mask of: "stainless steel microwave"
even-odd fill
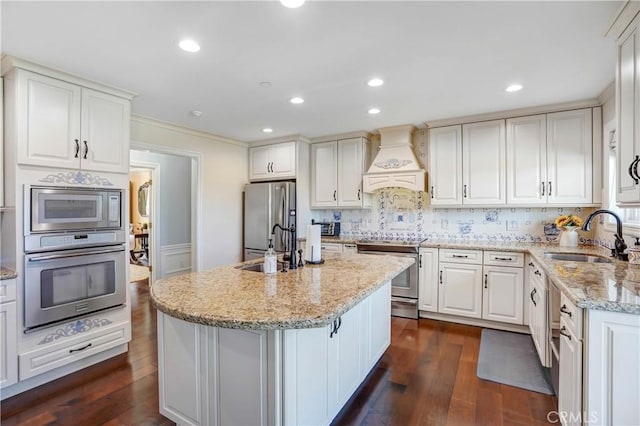
[[[123,211],[123,191],[119,189],[33,186],[25,186],[25,236],[34,233],[69,232],[86,230],[120,229],[123,225],[122,221]]]

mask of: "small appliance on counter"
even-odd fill
[[[338,237],[340,234],[340,222],[316,222],[312,218],[312,225],[319,225],[321,230],[320,231],[320,236],[333,236]]]

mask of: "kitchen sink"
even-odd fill
[[[254,263],[256,264],[241,265],[234,267],[237,269],[248,271],[257,272],[264,272],[263,263]],[[282,270],[283,264],[283,262],[279,261],[277,263],[277,269],[278,271]]]
[[[570,261],[578,262],[597,263],[612,263],[612,259],[596,255],[583,254],[575,253],[564,253],[544,252],[545,257],[555,260]]]

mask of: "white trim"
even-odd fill
[[[200,265],[202,265],[201,234],[199,231],[202,227],[202,165],[203,161],[201,152],[179,149],[163,145],[158,145],[132,140],[130,150],[143,150],[191,158],[191,172],[192,180],[191,185],[192,189],[191,206],[191,213],[192,217],[191,224],[191,235],[192,261],[191,270],[198,273]]]
[[[602,104],[606,103],[608,100],[616,98],[615,97],[615,81],[614,79],[597,97],[598,101]]]
[[[163,278],[191,271],[191,263],[185,264],[187,266],[178,267],[174,267],[171,269],[166,269],[173,263],[181,261],[181,257],[187,261],[192,259],[193,257],[190,243],[185,243],[183,244],[165,245],[160,247],[160,264],[162,269],[161,276]],[[172,257],[175,261],[171,261]]]
[[[309,139],[303,136],[299,135],[289,135],[273,138],[253,141],[249,143],[250,147],[255,147],[274,144],[285,142],[293,142],[297,141],[299,142],[310,143]]]
[[[351,132],[324,136],[312,138],[310,139],[310,143],[316,143],[332,141],[361,137],[370,140],[372,133],[365,131],[354,131],[356,132]]]
[[[628,0],[621,5],[611,23],[603,35],[605,37],[613,36],[617,38],[622,34],[634,18],[640,11],[640,1],[634,0]]]
[[[501,111],[475,115],[464,116],[432,121],[426,121],[425,123],[428,128],[440,127],[477,122],[511,118],[540,114],[588,108],[601,105],[597,98],[588,100],[566,103],[556,104]]]

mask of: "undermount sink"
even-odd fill
[[[256,264],[241,265],[234,267],[237,269],[248,271],[257,272],[264,272],[263,263],[254,263]],[[277,270],[281,270],[283,266],[283,262],[279,261],[277,263]]]
[[[545,257],[555,260],[568,261],[580,262],[595,263],[612,263],[612,259],[596,255],[583,254],[573,253],[564,253],[544,252]]]

